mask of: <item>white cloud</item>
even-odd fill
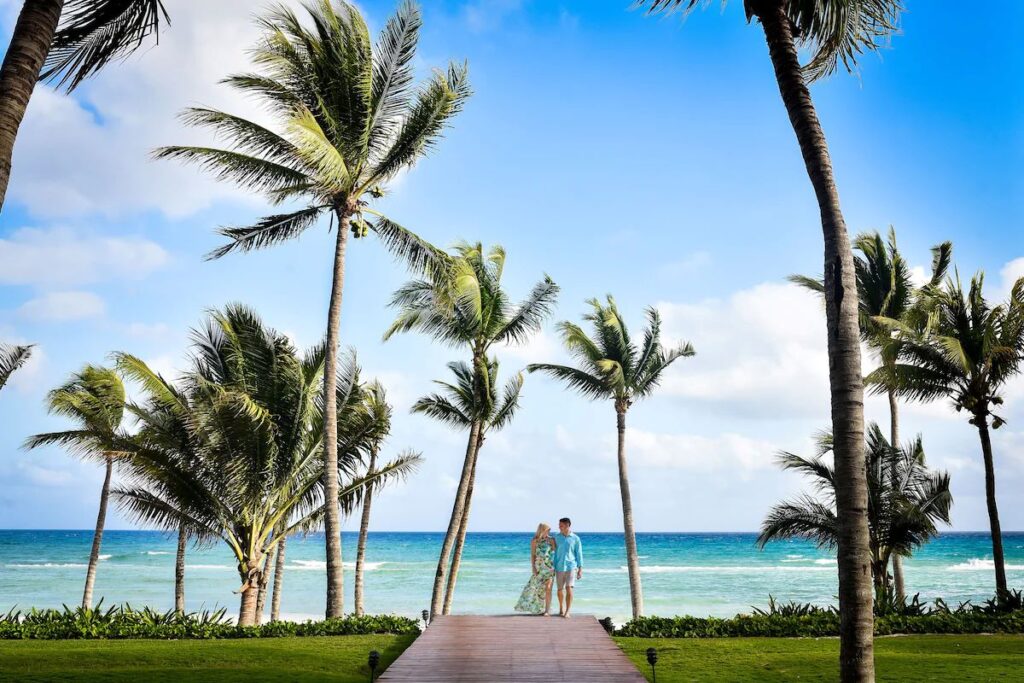
[[[27,462],[19,462],[17,466],[18,470],[22,472],[25,478],[32,483],[44,487],[61,487],[70,484],[73,480],[72,474],[66,470],[60,470],[43,467]]]
[[[727,299],[711,299],[698,304],[658,303],[664,322],[664,334],[668,340],[686,339],[692,342],[696,350],[695,358],[678,361],[668,372],[663,383],[665,393],[693,400],[704,406],[716,406],[729,412],[755,416],[773,416],[786,415],[819,416],[828,414],[828,364],[823,306],[815,295],[790,284],[764,283],[732,295]]]
[[[699,251],[687,255],[682,258],[663,265],[658,268],[658,276],[664,279],[676,279],[692,275],[705,269],[712,264],[712,258],[710,253],[705,251]]]
[[[627,432],[627,449],[632,462],[648,467],[680,469],[697,472],[729,472],[745,480],[756,471],[772,467],[777,448],[766,441],[731,433],[711,437],[653,432],[630,428]]]
[[[166,264],[169,259],[167,252],[157,243],[138,237],[103,237],[81,234],[70,229],[57,227],[47,229],[23,228],[14,232],[6,239],[0,239],[0,284],[63,286],[87,284],[105,280],[143,277]]]
[[[141,338],[163,339],[171,333],[171,329],[166,323],[149,323],[133,322],[128,325],[126,330],[130,336]]]
[[[560,347],[549,333],[541,331],[532,335],[526,344],[504,344],[498,345],[492,350],[502,362],[503,374],[506,378],[510,373],[519,369],[515,365],[516,361],[524,366],[531,363],[550,362],[556,362],[556,357],[560,352]]]
[[[45,321],[58,321],[77,320],[100,316],[105,312],[105,303],[101,298],[91,292],[79,291],[59,291],[46,293],[23,304],[19,309],[19,313],[25,317],[36,320]]]

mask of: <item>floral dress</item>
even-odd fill
[[[546,583],[554,577],[553,558],[553,551],[547,538],[538,541],[535,554],[535,566],[536,572],[532,574],[515,606],[515,611],[533,614],[543,614],[546,592]]]

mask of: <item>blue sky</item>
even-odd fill
[[[420,69],[468,59],[475,93],[436,153],[397,180],[382,209],[439,245],[466,239],[505,245],[507,288],[518,297],[546,272],[563,287],[555,320],[579,318],[586,298],[612,292],[638,331],[644,306],[660,307],[670,339],[690,339],[698,354],[672,369],[661,392],[631,410],[629,442],[637,525],[640,530],[752,530],[772,503],[801,489],[800,480],[772,465],[777,449],[809,452],[812,433],[828,425],[824,316],[814,298],[784,283],[787,273],[820,273],[822,245],[815,202],[777,91],[759,27],[745,25],[739,1],[688,18],[648,18],[621,0],[596,2],[425,2]],[[0,340],[38,343],[36,358],[0,395],[0,527],[89,528],[94,519],[101,472],[56,450],[26,453],[18,445],[29,434],[62,426],[41,405],[45,392],[85,362],[101,362],[113,350],[131,351],[168,373],[182,366],[189,333],[208,308],[239,300],[257,308],[267,322],[308,346],[320,337],[325,317],[331,247],[325,226],[275,250],[204,263],[202,255],[219,243],[213,228],[262,215],[264,202],[188,169],[146,158],[156,145],[203,139],[173,119],[182,107],[199,103],[257,116],[254,105],[216,85],[220,77],[246,68],[245,49],[255,37],[249,2],[167,3],[174,22],[157,46],[109,69],[71,96],[37,88],[15,151],[14,174],[0,226]],[[850,232],[896,226],[904,255],[916,266],[927,266],[929,245],[951,238],[961,273],[984,269],[993,298],[1024,272],[1024,91],[1017,83],[1024,61],[1017,28],[1024,17],[1020,3],[1002,2],[976,13],[942,11],[941,3],[912,2],[890,50],[864,59],[859,78],[841,74],[812,88],[829,141]],[[569,513],[581,529],[619,530],[612,407],[571,396],[543,377],[530,376],[518,420],[489,440],[481,458],[472,529],[527,529]],[[459,354],[416,336],[379,341],[391,317],[386,300],[407,275],[370,239],[350,248],[342,340],[357,348],[365,377],[380,377],[397,405],[391,450],[420,449],[428,462],[409,483],[380,497],[374,527],[397,530],[441,529],[445,525],[465,438],[406,411]],[[987,528],[977,438],[967,423],[942,405],[905,406],[903,435],[922,431],[930,461],[952,473],[956,530]],[[1007,387],[1006,426],[995,437],[1000,507],[1005,529],[1024,528],[1024,381]],[[503,369],[562,356],[551,324],[528,347],[502,350]],[[392,2],[361,2],[374,31],[393,8]],[[0,0],[0,31],[5,42],[21,2]],[[870,398],[867,416],[885,422],[885,402]],[[131,526],[115,514],[111,527]]]

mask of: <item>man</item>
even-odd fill
[[[582,578],[582,543],[578,536],[571,531],[571,520],[566,517],[559,520],[559,533],[552,536],[555,543],[554,568],[556,575],[557,593],[561,617],[569,618],[573,599],[574,582]]]

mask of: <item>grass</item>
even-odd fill
[[[680,683],[686,681],[756,682],[768,683],[786,681],[837,681],[838,639],[738,638],[690,639],[615,638],[618,643],[640,669],[651,679],[645,653],[648,646],[658,649],[658,683]],[[1024,670],[1024,635],[924,635],[875,638],[876,680],[905,683],[948,681],[958,683],[1000,681],[1019,681]]]
[[[414,636],[368,635],[358,636],[261,638],[249,640],[176,641],[130,640],[0,641],[0,681],[38,682],[61,681],[107,681],[167,683],[186,681],[245,683],[267,680],[290,681],[332,681],[340,683],[363,683],[368,680],[367,655],[373,648],[381,652],[381,672],[414,640]]]

